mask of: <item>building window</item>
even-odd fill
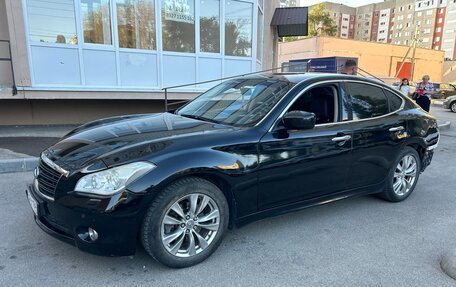
[[[442,8],[439,9],[439,14],[443,14],[444,13],[444,9]]]
[[[386,17],[388,15],[384,13],[385,14],[381,14],[381,17]]]
[[[426,28],[425,30],[424,28],[424,33],[427,34],[428,34],[432,31],[431,30],[430,28]]]
[[[156,49],[155,32],[155,13],[154,0],[117,0],[117,19],[119,42],[119,47],[124,48],[143,49],[152,50]]]
[[[347,37],[347,34],[346,33],[342,33],[341,36],[343,37]]]
[[[251,56],[252,42],[252,23],[253,5],[249,3],[231,0],[227,0],[225,7],[225,54],[232,56]]]
[[[81,11],[83,24],[84,42],[86,43],[99,44],[112,45],[111,25],[110,0],[81,0]]]
[[[427,19],[425,23],[428,25],[431,24],[431,20],[429,19]]]
[[[423,43],[428,43],[429,42],[429,38],[424,38],[422,39]]]
[[[438,23],[442,23],[443,22],[443,18],[438,18]]]
[[[408,14],[407,16],[407,20],[408,19],[412,18],[412,14]]]
[[[30,40],[34,42],[41,42],[67,44],[77,44],[76,28],[75,19],[75,14],[73,0],[62,0],[57,3],[46,0],[26,0]]]
[[[347,29],[348,27],[344,25],[343,27],[342,25],[342,29]]]
[[[174,1],[162,0],[162,28],[163,50],[168,51],[194,53],[195,51],[195,5],[194,0],[186,0]]]
[[[435,40],[435,42],[439,42],[440,41],[440,37],[436,37]]]
[[[419,17],[423,16],[422,15],[422,12],[418,12],[417,15]]]
[[[260,9],[258,9],[257,30],[257,59],[260,61],[262,61],[263,48],[263,39],[264,27],[264,23],[263,25],[264,19],[263,14]]]
[[[426,10],[426,15],[432,15],[433,14],[433,10],[428,10],[427,12]]]
[[[440,33],[442,30],[441,26],[440,28],[439,26],[436,30],[437,33]]]
[[[401,6],[399,10],[399,11],[403,12],[401,11],[404,11],[404,6]]]
[[[200,52],[216,53],[220,53],[220,0],[200,0],[201,6],[200,11]]]
[[[411,10],[412,9],[412,5],[409,4],[408,6],[408,10]]]
[[[406,23],[406,27],[409,28],[410,27],[410,23]]]

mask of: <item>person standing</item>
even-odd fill
[[[407,78],[403,78],[400,84],[397,89],[403,94],[406,96],[409,96],[410,94],[410,89],[409,80]]]
[[[342,72],[341,70],[341,74],[353,75],[357,75],[357,63],[355,60],[351,59],[350,59],[348,60],[347,60],[344,66]]]
[[[418,105],[424,110],[427,112],[431,111],[430,110],[431,99],[431,95],[435,93],[434,85],[430,82],[430,78],[429,75],[424,75],[422,78],[422,82],[418,83],[416,90],[417,96],[415,100]]]

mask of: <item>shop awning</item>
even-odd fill
[[[274,15],[271,22],[271,26],[277,26],[278,32],[279,37],[292,36],[308,36],[308,7],[288,7],[286,8],[276,8]]]

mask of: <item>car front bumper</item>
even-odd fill
[[[73,202],[68,197],[62,202],[49,200],[40,195],[33,184],[27,187],[26,193],[32,206],[36,203],[34,214],[36,224],[44,231],[55,238],[76,246],[82,251],[98,255],[109,256],[127,256],[135,254],[138,231],[144,214],[144,195],[134,196],[137,197],[128,204],[124,204],[115,210],[103,212],[96,209],[92,209],[76,204],[77,200]],[[91,228],[98,233],[98,239],[92,241],[88,234],[88,228]]]

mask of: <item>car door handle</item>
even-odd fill
[[[391,132],[396,132],[404,130],[404,127],[403,126],[399,126],[397,127],[393,127],[388,130]]]
[[[343,136],[332,138],[332,141],[335,142],[340,142],[347,141],[351,139],[351,136],[350,135],[347,135]]]

